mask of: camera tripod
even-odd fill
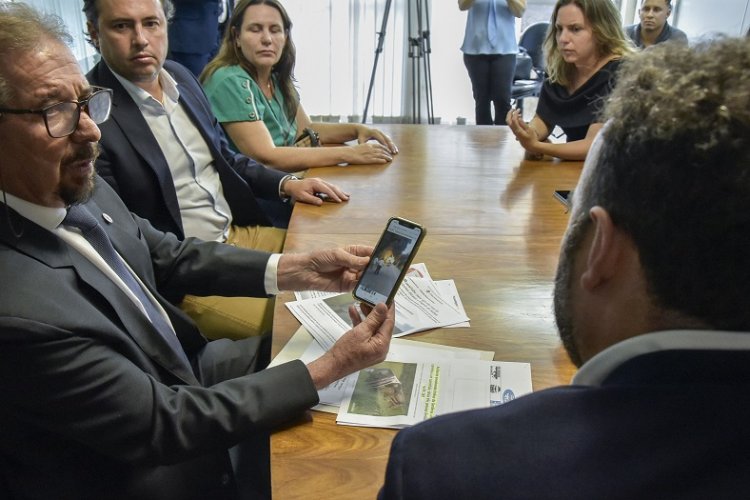
[[[427,120],[428,124],[434,124],[434,116],[430,59],[431,49],[430,42],[429,13],[428,0],[406,0],[407,10],[408,40],[408,56],[411,62],[412,111],[411,115],[413,123],[421,123],[422,113],[422,78],[424,73],[425,100]],[[374,61],[363,115],[362,123],[366,123],[369,105],[372,94],[379,57],[382,52],[392,0],[386,0],[381,26],[381,30],[377,33],[378,37]]]

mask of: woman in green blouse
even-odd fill
[[[295,48],[291,38],[291,20],[282,5],[276,0],[240,0],[234,9],[218,55],[206,66],[200,77],[217,118],[238,150],[271,167],[290,172],[312,167],[340,164],[380,164],[389,162],[398,150],[389,137],[380,131],[360,124],[312,123],[300,102],[298,94],[293,84],[293,71],[295,63]],[[292,147],[296,139],[305,128],[312,128],[317,134],[321,143],[339,144],[356,139],[357,145],[316,148],[302,148]]]

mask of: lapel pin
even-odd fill
[[[102,213],[102,217],[108,224],[112,224],[113,222],[113,220],[111,216],[106,213]]]

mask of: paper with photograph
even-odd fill
[[[410,426],[435,416],[457,411],[495,406],[532,392],[530,364],[510,362],[450,359],[431,361],[387,361],[358,372],[356,380],[348,382],[347,393],[340,406],[336,422],[347,425],[399,428]]]

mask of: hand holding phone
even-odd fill
[[[401,283],[427,231],[419,224],[397,217],[391,217],[370,258],[370,262],[363,272],[353,292],[354,298],[372,306],[382,302],[390,306]]]

